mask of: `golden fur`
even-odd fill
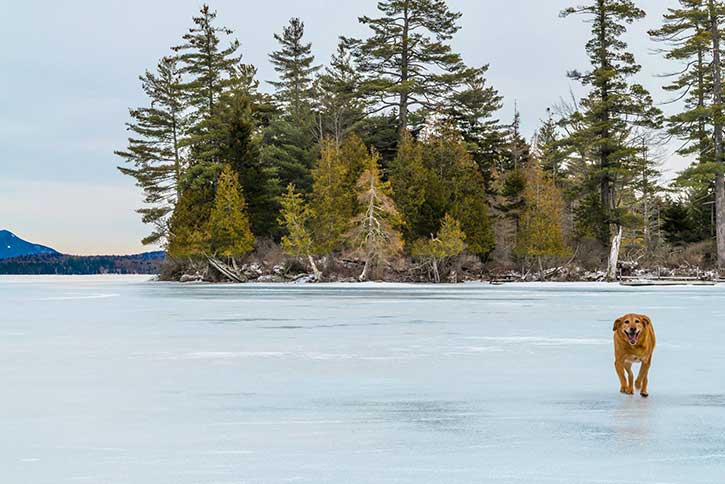
[[[615,320],[613,328],[614,336],[615,367],[620,383],[620,392],[633,395],[635,387],[643,398],[648,396],[648,374],[652,361],[652,357],[656,342],[655,334],[651,320],[648,316],[640,314],[627,314]],[[633,383],[632,363],[640,362],[641,366],[636,379]],[[625,379],[625,370],[627,375]]]

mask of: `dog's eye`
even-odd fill
[[[629,324],[631,322],[629,320],[625,320],[624,322],[625,324]]]
[[[636,324],[640,323],[640,320],[635,320],[635,323],[638,323]]]

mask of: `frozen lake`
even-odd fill
[[[182,285],[146,282],[144,277],[5,277],[0,277],[0,482],[11,484],[90,483],[94,484],[411,483],[562,483],[711,484],[725,477],[725,287],[628,288],[599,284],[409,286],[401,285]],[[658,340],[650,376],[650,399],[621,395],[613,367],[612,320],[629,311],[651,314]]]

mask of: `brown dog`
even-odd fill
[[[614,334],[615,368],[620,381],[620,392],[627,394],[633,394],[635,388],[639,390],[642,397],[648,397],[648,374],[652,361],[652,357],[656,342],[655,335],[651,320],[648,316],[639,314],[627,314],[615,320],[613,328]],[[641,366],[636,381],[633,382],[633,373],[631,368],[633,362],[640,362]],[[625,380],[625,369],[628,377]]]

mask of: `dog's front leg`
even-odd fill
[[[640,391],[640,395],[643,397],[648,397],[648,374],[651,364],[651,356],[648,360],[643,360],[635,383],[636,388]]]
[[[615,369],[620,382],[620,393],[631,393],[630,388],[627,384],[627,380],[625,378],[625,367],[622,361],[615,360]]]

